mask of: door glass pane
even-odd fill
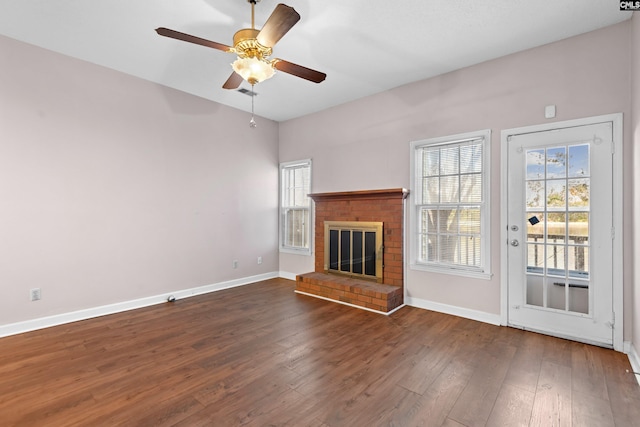
[[[547,214],[548,219],[546,232],[547,243],[564,243],[566,236],[566,214],[563,212],[551,212]]]
[[[590,191],[590,182],[589,178],[585,178],[581,179],[568,179],[568,205],[570,210],[573,210],[573,208],[579,208],[583,209],[589,207]]]
[[[568,254],[568,270],[571,277],[589,278],[589,212],[573,212],[568,214],[568,241],[570,245],[567,250]]]
[[[569,311],[587,314],[589,313],[589,295],[588,282],[584,281],[578,281],[572,280],[569,286]]]
[[[545,208],[545,190],[544,181],[539,180],[527,181],[526,192],[526,204],[527,208]]]
[[[543,305],[543,283],[544,277],[537,275],[527,275],[527,283],[526,302],[527,304],[542,307]]]
[[[562,178],[566,177],[566,147],[555,147],[553,148],[547,148],[546,162],[547,172],[546,179],[555,178]]]
[[[545,245],[539,244],[527,244],[527,269],[529,272],[542,273],[545,266]]]
[[[565,256],[565,245],[555,245],[547,245],[546,251],[547,274],[555,276],[566,277]]]
[[[528,150],[526,158],[526,205],[527,243],[526,300],[529,305],[586,314],[589,313],[589,275],[590,163],[590,149],[588,144],[578,144],[539,149]]]
[[[527,226],[527,241],[530,242],[540,243],[544,243],[545,232],[546,222],[544,213],[540,212],[527,212],[527,218],[526,222]]]
[[[568,227],[569,231],[568,236],[570,242],[574,244],[581,245],[588,244],[589,238],[589,212],[574,212],[568,214],[569,220]]]
[[[545,154],[543,148],[538,150],[528,150],[526,158],[526,179],[530,180],[539,179],[544,179],[545,175]]]
[[[547,307],[560,310],[565,310],[565,304],[566,298],[565,289],[566,287],[564,281],[559,280],[555,281],[551,279],[547,279]]]
[[[589,144],[584,144],[582,145],[569,146],[569,156],[568,177],[581,177],[590,175],[589,160]]]
[[[548,209],[564,209],[566,206],[566,180],[550,180],[546,182],[547,190],[547,205]]]
[[[568,273],[570,277],[577,277],[587,279],[589,278],[589,247],[584,245],[577,246],[571,245],[567,247],[568,257]]]

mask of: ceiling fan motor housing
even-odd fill
[[[233,40],[235,53],[241,58],[255,58],[261,60],[263,60],[272,54],[272,48],[261,45],[257,40],[257,36],[260,31],[256,29],[241,29],[234,34]]]

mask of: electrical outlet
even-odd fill
[[[39,288],[34,288],[30,290],[30,300],[33,301],[37,301],[41,299],[41,289]]]
[[[262,264],[262,258],[260,255],[257,259],[257,264]]]
[[[238,260],[233,260],[232,264],[233,268],[233,269],[237,269],[238,267]]]

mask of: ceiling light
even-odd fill
[[[252,85],[261,82],[270,78],[274,75],[275,71],[269,62],[252,57],[247,57],[245,58],[239,58],[231,64],[235,72]]]

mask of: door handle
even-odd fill
[[[514,240],[511,240],[510,244],[515,247],[519,246],[519,241],[516,239],[512,239]]]

